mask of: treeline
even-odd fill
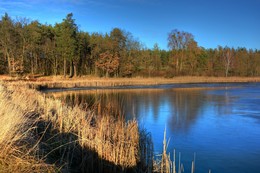
[[[239,48],[219,47],[215,49],[207,49],[199,47],[192,34],[183,31],[175,30],[171,31],[168,35],[168,44],[169,50],[161,50],[156,43],[152,49],[146,48],[136,39],[130,33],[118,28],[114,28],[110,33],[89,33],[84,31],[80,31],[71,13],[66,16],[61,23],[56,23],[54,26],[40,23],[37,20],[31,21],[24,19],[13,20],[6,14],[1,17],[0,24],[0,73],[14,75],[38,74],[45,75],[62,75],[69,77],[85,75],[91,75],[111,77],[128,77],[137,76],[150,77],[154,76],[169,77],[189,75],[190,76],[260,76],[260,51],[243,48]]]

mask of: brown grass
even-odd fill
[[[177,77],[169,78],[157,78],[159,77],[151,78],[144,78],[140,77],[130,78],[100,78],[91,76],[87,76],[72,78],[64,78],[60,76],[55,76],[41,77],[30,79],[26,79],[20,80],[16,78],[7,78],[6,76],[1,79],[3,80],[15,83],[20,82],[29,85],[33,88],[38,88],[39,86],[43,87],[54,88],[63,88],[86,87],[110,87],[117,86],[150,85],[166,84],[185,83],[211,83],[246,82],[260,82],[260,77],[214,77],[192,76]]]
[[[43,172],[54,171],[55,169],[68,170],[78,167],[82,173],[91,171],[98,172],[108,171],[113,172],[116,170],[139,169],[140,165],[145,168],[146,166],[141,164],[147,158],[141,155],[143,149],[140,144],[140,135],[138,126],[135,120],[126,123],[123,118],[118,118],[103,113],[99,115],[95,114],[91,110],[84,111],[78,107],[71,108],[59,100],[47,98],[42,94],[34,90],[29,89],[22,85],[6,85],[0,84],[0,104],[1,108],[0,115],[0,145],[1,149],[0,166],[0,172],[13,172],[13,170],[21,170],[21,167],[26,170],[21,172],[34,172],[26,169],[32,169],[41,172],[40,170],[35,169],[35,167],[46,168]],[[59,168],[54,168],[52,164],[45,163],[54,163]],[[16,164],[18,159],[20,164]],[[148,137],[144,142],[148,141]]]
[[[0,172],[55,172],[54,166],[45,164],[43,160],[39,159],[32,153],[35,152],[35,146],[37,145],[37,141],[30,136],[32,132],[33,128],[32,126],[36,120],[32,118],[32,114],[31,110],[24,107],[13,103],[19,99],[13,99],[17,97],[22,97],[26,102],[26,97],[23,97],[25,95],[17,95],[17,93],[13,93],[1,85],[0,86],[0,141]]]

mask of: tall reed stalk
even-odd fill
[[[32,117],[36,115],[27,107],[25,109],[22,105],[16,104],[12,101],[16,100],[14,98],[20,99],[22,97],[19,97],[11,91],[9,91],[2,85],[0,85],[0,148],[0,172],[55,172],[55,168],[51,165],[45,163],[35,155],[38,141],[34,138],[31,135],[34,129],[33,125],[37,120]],[[27,99],[27,97],[23,97],[23,101]]]
[[[168,173],[183,173],[184,171],[184,166],[181,162],[181,153],[179,152],[178,164],[178,168],[177,170],[176,155],[175,148],[173,151],[173,161],[171,161],[170,151],[167,155],[167,150],[170,140],[167,141],[166,136],[166,129],[165,127],[164,135],[163,146],[163,150],[162,154],[158,155],[158,157],[154,164],[154,168],[153,172]],[[191,166],[191,173],[195,173],[195,163],[196,155],[194,152],[194,157]],[[209,171],[210,173],[210,170]]]
[[[144,153],[152,153],[150,145],[147,143],[150,138],[140,133],[137,122],[134,120],[126,122],[121,118],[116,118],[107,114],[97,115],[90,110],[84,111],[77,106],[73,108],[68,106],[61,101],[46,97],[42,94],[38,92],[19,85],[5,86],[1,85],[1,96],[0,104],[1,108],[0,119],[0,135],[1,157],[8,154],[11,148],[17,151],[15,147],[22,146],[31,158],[38,158],[39,162],[44,163],[52,163],[59,167],[61,171],[95,172],[126,172],[132,170],[139,172],[145,171],[153,169],[148,166],[150,158],[152,154],[147,154],[147,157],[142,155]],[[7,159],[0,159],[0,171],[6,168],[4,161]],[[25,140],[28,145],[22,145]]]

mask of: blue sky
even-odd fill
[[[192,33],[200,46],[207,48],[215,48],[219,45],[223,46],[238,47],[243,47],[255,49],[260,49],[260,24],[259,20],[260,14],[260,0],[0,0],[0,16],[6,12],[14,19],[18,17],[25,17],[34,20],[38,20],[42,23],[53,24],[61,22],[68,13],[72,12],[77,24],[81,30],[89,32],[101,32],[103,33],[110,32],[113,28],[118,27],[132,33],[134,37],[151,49],[156,42],[161,49],[167,49],[167,34],[174,29],[178,29]]]

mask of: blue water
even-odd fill
[[[193,159],[194,152],[196,152],[196,163],[195,172],[202,173],[207,172],[210,168],[212,172],[231,173],[256,173],[260,172],[260,83],[248,83],[246,84],[233,84],[201,85],[192,84],[193,89],[189,89],[189,85],[183,85],[183,90],[173,85],[167,85],[154,88],[139,89],[115,90],[102,91],[98,90],[89,92],[80,92],[81,101],[88,101],[96,99],[100,99],[106,102],[111,102],[118,105],[125,113],[126,119],[131,119],[136,118],[141,126],[145,128],[148,132],[151,132],[154,145],[155,153],[160,153],[162,149],[163,134],[165,127],[167,131],[167,137],[170,141],[168,148],[168,152],[172,152],[175,148],[177,153],[181,152],[181,158],[185,172],[190,172],[191,162]],[[198,87],[207,87],[205,88],[196,88]]]

